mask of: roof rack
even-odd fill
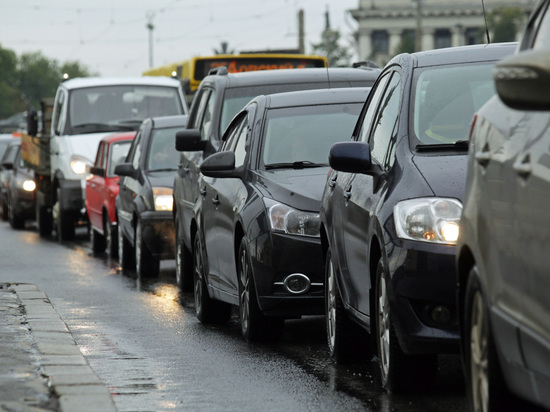
[[[379,68],[379,66],[374,62],[370,60],[366,60],[368,61],[364,61],[354,62],[352,65],[353,68],[369,67],[370,68]]]
[[[226,66],[218,66],[220,67],[216,67],[209,70],[208,75],[226,75],[228,74],[228,70]]]

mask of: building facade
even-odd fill
[[[439,48],[482,43],[486,43],[485,20],[483,13],[482,0],[359,0],[359,8],[350,12],[358,23],[357,44],[360,60],[371,60],[383,67],[394,55],[412,46],[416,50],[427,50]],[[509,7],[520,8],[526,19],[538,0],[483,0],[487,14],[500,7]],[[516,34],[516,39],[520,38],[523,27]]]

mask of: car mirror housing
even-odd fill
[[[2,169],[9,170],[13,169],[13,162],[5,161],[7,162],[2,163],[1,166]]]
[[[201,135],[200,130],[196,129],[186,129],[176,133],[175,142],[175,147],[177,151],[203,151],[206,146],[206,141],[202,139]]]
[[[529,50],[507,58],[498,63],[495,67],[493,71],[497,92],[502,101],[511,108],[519,110],[534,110],[539,111],[550,110],[550,95],[548,91],[550,88],[550,52],[546,50]]]
[[[357,173],[371,175],[380,175],[381,170],[380,166],[372,162],[370,151],[370,146],[368,143],[358,142],[340,142],[342,143],[337,143],[332,146],[329,153],[329,164],[333,170],[351,173]]]
[[[207,157],[202,163],[200,167],[200,170],[203,175],[210,177],[222,178],[241,177],[242,175],[242,168],[235,168],[235,153],[230,151],[224,151],[222,152],[218,152]]]
[[[89,172],[92,174],[97,175],[103,177],[105,176],[105,171],[103,168],[94,166],[90,166],[92,167],[89,167]]]
[[[114,173],[120,176],[126,176],[130,177],[135,178],[136,174],[136,170],[131,163],[123,163],[115,166]]]

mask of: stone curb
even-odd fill
[[[49,380],[49,385],[57,395],[61,412],[76,412],[117,411],[109,392],[103,383],[94,373],[75,342],[68,328],[52,305],[48,297],[33,284],[23,283],[9,283],[8,289],[15,292],[25,309],[26,316],[30,331],[38,351],[43,373]]]

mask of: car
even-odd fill
[[[132,143],[125,163],[118,164],[115,168],[115,173],[121,177],[119,182],[120,188],[115,202],[116,206],[118,233],[118,248],[119,262],[123,270],[130,269],[135,265],[136,273],[139,278],[158,276],[161,259],[174,259],[174,229],[172,216],[173,194],[173,181],[179,164],[179,154],[174,147],[175,134],[186,126],[187,115],[150,118],[144,120]]]
[[[1,160],[7,148],[9,143],[14,140],[14,136],[11,134],[0,134],[0,158]]]
[[[327,180],[320,209],[321,235],[325,259],[326,323],[330,356],[337,362],[354,361],[355,357],[373,351],[380,366],[382,387],[391,392],[429,387],[436,381],[438,353],[457,353],[459,337],[456,314],[454,258],[464,185],[470,123],[476,109],[495,93],[491,72],[496,61],[514,52],[515,44],[505,43],[441,49],[396,56],[386,65],[370,93],[350,140],[336,144],[330,149],[329,162],[332,170]],[[358,351],[355,344],[368,332],[366,342]]]
[[[328,150],[342,134],[351,133],[370,88],[349,88],[345,89],[324,89],[257,96],[236,115],[223,136],[220,151],[205,158],[201,165],[200,196],[195,206],[195,216],[193,220],[194,292],[197,318],[203,323],[220,323],[229,320],[232,304],[239,307],[242,335],[246,340],[253,341],[278,338],[283,330],[285,318],[298,318],[304,315],[321,315],[324,310],[323,264],[319,234],[319,209],[321,196],[328,171]],[[200,136],[187,139],[187,150],[197,147]]]
[[[468,402],[472,411],[501,411],[534,410],[539,406],[550,409],[550,274],[550,233],[548,229],[550,189],[550,0],[539,1],[528,22],[516,54],[498,63],[494,72],[498,95],[491,99],[477,112],[471,134],[464,203],[456,256],[458,318],[461,332],[461,352],[465,376]]]
[[[174,223],[176,230],[176,275],[178,287],[183,290],[192,290],[193,272],[191,251],[193,246],[191,222],[194,216],[193,207],[199,196],[198,176],[200,164],[204,158],[216,152],[221,144],[221,136],[234,116],[255,96],[291,91],[330,88],[361,87],[368,87],[372,85],[381,71],[377,68],[368,67],[354,68],[321,68],[272,70],[242,73],[228,73],[227,68],[223,67],[216,72],[204,78],[201,82],[190,109],[188,129],[182,133],[182,140],[188,136],[201,136],[201,151],[181,152],[181,164],[174,182]]]
[[[9,138],[10,139],[7,143],[4,150],[3,155],[0,161],[0,199],[2,216],[3,220],[8,220],[8,193],[9,177],[11,173],[9,168],[2,167],[3,162],[14,164],[20,144],[19,139]]]
[[[91,175],[86,179],[85,205],[90,225],[91,246],[94,253],[100,253],[106,251],[112,257],[116,257],[118,252],[117,233],[117,223],[115,199],[119,192],[119,176],[114,173],[115,166],[124,162],[132,141],[136,134],[135,130],[130,132],[114,133],[103,138],[99,143],[96,159],[90,170]]]
[[[15,155],[13,159],[7,159],[3,161],[1,165],[2,169],[7,170],[8,174],[6,181],[7,187],[6,201],[7,207],[7,217],[11,227],[15,229],[21,229],[25,227],[25,220],[35,220],[35,193],[36,185],[34,179],[34,172],[25,165],[21,156],[21,142],[18,138],[15,142],[10,144],[13,148]]]

